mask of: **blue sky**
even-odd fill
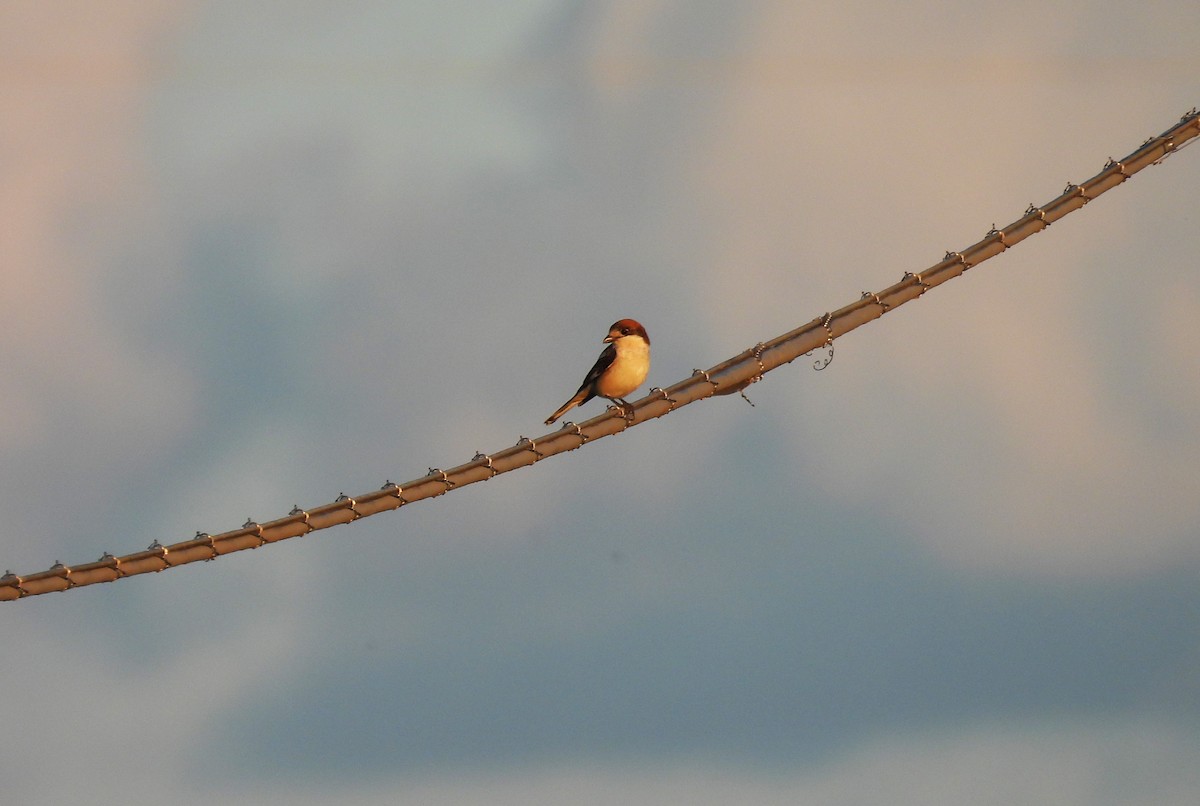
[[[5,789],[27,802],[240,803],[904,803],[1192,804],[1200,790],[1200,475],[1196,185],[1200,152],[1185,150],[1008,253],[839,341],[834,362],[819,374],[797,361],[737,397],[709,400],[622,436],[433,501],[210,564],[4,605],[3,638],[11,656],[0,701],[14,729],[0,744]],[[1194,106],[1200,24],[1188,2],[1117,14],[1111,4],[980,3],[949,13],[943,4],[619,3],[126,3],[14,3],[0,32],[0,247],[5,275],[0,426],[3,566],[24,573],[216,532],[409,478],[542,433],[541,421],[576,387],[613,319],[638,317],[655,342],[650,385],[664,386],[931,264],[1130,151]]]

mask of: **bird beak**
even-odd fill
[[[602,343],[612,343],[614,340],[614,336],[611,333],[602,340]]]

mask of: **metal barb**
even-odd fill
[[[387,479],[380,489],[383,490],[390,489],[394,490],[394,495],[400,502],[401,507],[409,502],[403,497],[403,488],[399,485],[389,479]]]
[[[879,297],[877,293],[865,291],[861,293],[861,299],[870,299],[881,308],[882,312],[885,313],[889,311],[891,307],[888,303],[882,301]],[[947,257],[951,254],[948,252]]]
[[[1117,161],[1110,157],[1104,167],[1107,170],[1115,167],[1120,175],[1125,179],[1132,177],[1125,169],[1123,162]]]
[[[243,529],[255,529],[255,535],[259,541],[258,548],[268,543],[262,535],[262,526],[251,518],[248,518],[246,522],[242,526]]]
[[[307,528],[306,534],[314,530],[310,522],[310,516],[308,512],[301,508],[297,504],[289,511],[288,515],[293,518],[299,516],[301,521]]]
[[[1157,165],[1162,164],[1167,158],[1173,155],[1177,151],[1194,143],[1194,139],[1189,140],[1181,147],[1177,147],[1173,138],[1169,138],[1163,143],[1164,153],[1152,164]]]
[[[23,598],[30,595],[29,591],[23,587],[23,578],[7,569],[3,577],[0,577],[0,582],[8,584],[18,591],[18,598]]]
[[[758,371],[756,375],[751,378],[750,383],[756,383],[761,380],[766,371],[765,365],[763,364],[762,355],[766,348],[766,344],[762,342],[758,342],[753,349],[753,354],[756,360],[758,367]],[[744,392],[742,397],[745,397]]]
[[[55,573],[67,582],[68,589],[78,586],[71,577],[72,569],[57,560],[49,570]]]
[[[1035,206],[1032,202],[1025,212],[1025,215],[1037,214],[1037,219],[1043,224],[1043,228],[1049,227],[1052,222],[1047,221],[1045,212],[1043,208]]]
[[[826,312],[821,320],[821,325],[826,330],[827,336],[824,346],[828,350],[828,354],[824,357],[814,361],[812,366],[814,370],[820,371],[828,367],[834,357],[834,335],[831,327],[832,315],[830,312]],[[810,358],[813,354],[814,350],[810,350],[805,355]],[[920,277],[906,273],[905,277],[914,276]],[[920,283],[924,286],[924,282]]]
[[[949,260],[953,259],[964,267],[964,271],[971,267],[962,253],[954,251],[946,251],[943,260]]]
[[[834,357],[834,346],[831,342],[827,342],[824,346],[829,352],[822,358],[815,359],[811,367],[816,371],[822,371],[830,365]],[[809,351],[805,356],[811,357],[814,351]]]
[[[121,559],[106,551],[101,557],[99,561],[103,562],[113,568],[118,579],[128,576],[121,565]]]
[[[71,570],[57,559],[54,564],[48,570],[68,582],[68,588],[75,586],[70,577]]]
[[[194,540],[206,540],[212,554],[212,555],[204,561],[208,562],[214,560],[219,556],[220,556],[216,548],[215,542],[209,533],[197,531]]]
[[[536,457],[535,461],[539,461],[545,457],[538,449],[535,441],[525,436],[521,436],[516,445],[527,447]]]
[[[335,499],[335,503],[343,503],[348,502],[347,510],[348,508],[355,516],[354,521],[364,516],[356,510],[357,505],[356,500],[343,492]]]
[[[493,460],[491,456],[482,452],[477,452],[473,458],[473,461],[486,460],[485,466],[490,472],[489,479],[497,475],[499,471],[497,471],[493,464]]]
[[[163,562],[164,568],[156,570],[160,571],[172,565],[167,560],[169,549],[156,540],[148,547],[148,550],[156,551]]]
[[[660,394],[663,400],[669,403],[669,407],[668,411],[672,411],[677,404],[678,401],[668,395],[668,393],[664,389],[657,387],[652,387],[649,391],[651,395],[656,392]]]
[[[564,424],[564,428],[570,427],[574,434],[580,438],[580,445],[586,444],[591,438],[583,432],[581,426],[573,421],[569,421]]]

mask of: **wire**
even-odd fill
[[[828,356],[812,364],[818,370],[829,364],[834,340],[1009,249],[1151,165],[1158,164],[1200,136],[1200,115],[1194,107],[1174,127],[1148,141],[1121,161],[1109,160],[1100,173],[1080,185],[1069,183],[1058,197],[1039,207],[1031,204],[1020,218],[1003,228],[992,226],[983,239],[959,251],[947,252],[941,261],[919,273],[905,273],[897,283],[879,292],[864,292],[859,300],[769,341],[758,344],[707,370],[699,370],[667,389],[655,388],[633,404],[630,418],[614,408],[583,423],[566,422],[556,431],[535,439],[522,436],[515,445],[491,454],[478,453],[469,462],[447,470],[431,468],[426,475],[400,485],[387,480],[381,488],[358,496],[339,495],[335,501],[306,511],[297,507],[280,519],[263,523],[248,520],[241,528],[216,535],[198,533],[193,539],[165,546],[156,541],[146,550],[118,557],[106,553],[97,561],[71,567],[58,562],[45,571],[23,576],[8,572],[0,579],[0,600],[12,600],[155,572],[247,549],[253,549],[432,498],[575,449],[665,415],[691,403],[716,395],[740,393],[771,371],[820,348],[828,349]]]

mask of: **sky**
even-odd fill
[[[798,360],[736,396],[711,399],[582,450],[402,510],[212,562],[2,605],[1,780],[13,800],[189,804],[431,803],[1194,804],[1200,792],[1200,275],[1200,151],[1184,149],[1009,252],[841,339],[826,370]],[[614,319],[640,319],[655,345],[649,385],[663,387],[929,266],[1135,149],[1198,104],[1200,20],[1191,1],[1131,9],[1111,3],[726,3],[713,0],[291,3],[10,0],[0,12],[0,379],[0,567],[24,574],[218,532],[420,476],[544,433],[543,419],[574,391]]]

